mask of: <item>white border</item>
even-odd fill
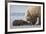
[[[9,32],[11,32],[16,31],[14,32],[19,31],[23,31],[34,30],[42,30],[43,28],[43,5],[39,4],[26,4],[22,3],[24,4],[20,3],[8,3],[8,7],[7,5],[8,11],[8,21],[7,25],[8,23],[7,28],[8,26],[7,31]],[[18,29],[10,29],[10,22],[9,24],[10,20],[10,5],[26,5],[37,6],[41,6],[41,28],[30,28]]]

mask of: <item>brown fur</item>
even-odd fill
[[[37,20],[37,17],[39,17],[39,22],[41,19],[40,20],[41,14],[41,7],[39,6],[33,6],[31,10],[29,7],[27,16],[31,18],[29,18],[26,20],[32,22],[32,24],[35,24]],[[40,22],[39,23],[40,25]]]

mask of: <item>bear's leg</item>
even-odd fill
[[[39,21],[38,25],[41,25],[41,17],[39,17]]]
[[[34,20],[33,18],[32,25],[35,25],[37,20],[37,18],[35,18]]]

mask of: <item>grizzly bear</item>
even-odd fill
[[[39,6],[32,6],[32,8],[29,8],[27,12],[28,13],[27,16],[31,18],[27,18],[27,21],[30,21],[30,23],[34,24],[32,25],[36,24],[37,18],[38,16],[39,18],[39,23],[38,23],[40,26],[41,22],[41,7]]]

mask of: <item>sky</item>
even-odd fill
[[[10,14],[11,12],[10,16],[11,14],[11,19],[19,19],[23,17],[24,15],[25,17],[25,11],[27,11],[27,6],[21,5],[11,5],[10,8]]]
[[[12,5],[10,6],[11,12],[12,13],[20,13],[18,12],[24,13],[25,12],[27,7],[22,5]]]

